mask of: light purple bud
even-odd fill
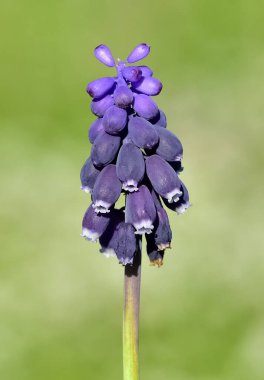
[[[103,120],[103,125],[106,132],[112,135],[116,135],[120,133],[125,127],[127,122],[127,112],[123,109],[114,105],[107,109],[107,110],[104,115]]]
[[[147,66],[138,66],[138,67],[142,72],[142,76],[144,77],[148,77],[153,75],[153,71]]]
[[[132,85],[132,89],[137,91],[138,92],[148,95],[153,96],[157,95],[161,92],[162,88],[162,84],[157,78],[149,77],[144,77]]]
[[[103,125],[102,120],[101,118],[97,118],[90,127],[89,130],[88,135],[90,143],[93,144],[96,138],[104,129]]]
[[[117,87],[114,93],[114,101],[117,106],[122,108],[126,108],[130,106],[132,104],[133,100],[133,95],[132,91],[126,86],[122,85]]]
[[[114,86],[115,85],[115,81],[114,78],[110,77],[103,77],[105,78],[100,78],[93,81],[88,84],[86,90],[89,95],[93,98],[100,98],[107,94]]]
[[[144,58],[149,54],[150,50],[150,46],[144,43],[142,43],[134,48],[134,49],[130,54],[127,59],[128,64],[129,63],[133,63],[140,60]]]
[[[116,171],[116,166],[112,164],[105,166],[100,173],[97,178],[94,185],[92,194],[93,206],[96,213],[109,213],[110,209],[118,199],[120,195],[121,191],[121,183],[117,176]]]
[[[179,199],[176,203],[171,203],[169,204],[165,199],[165,202],[166,206],[172,210],[177,212],[177,214],[183,214],[191,205],[189,201],[189,194],[187,189],[185,185],[181,182],[181,188],[182,194]]]
[[[97,168],[95,168],[90,157],[89,157],[84,164],[81,170],[80,174],[81,184],[81,188],[83,191],[88,193],[91,192],[94,186],[94,184],[100,172]]]
[[[142,76],[142,73],[139,67],[135,66],[131,66],[127,67],[124,67],[122,70],[122,74],[125,79],[129,82],[135,82],[139,80]]]
[[[159,143],[156,149],[156,153],[163,158],[168,161],[181,161],[183,153],[183,149],[182,145],[180,141],[173,133],[168,130],[164,128],[156,128],[156,130],[159,136]]]
[[[109,95],[106,95],[106,96],[100,99],[94,99],[91,103],[91,110],[95,115],[99,117],[103,117],[107,109],[113,105],[114,105],[114,101],[113,96]]]
[[[148,96],[144,94],[135,94],[133,107],[136,113],[140,116],[146,119],[151,119],[158,115],[159,110],[155,102]]]
[[[155,127],[148,121],[143,118],[139,117],[136,116],[129,119],[128,126],[128,128],[129,134],[134,144],[140,148],[146,149],[150,149],[157,145],[158,143],[158,135]]]
[[[101,132],[95,140],[91,151],[91,158],[95,166],[100,167],[104,166],[112,162],[115,158],[119,149],[121,141],[121,138],[118,136],[114,136],[109,134],[105,132]]]
[[[102,45],[97,46],[94,50],[95,57],[100,61],[107,66],[111,67],[115,66],[115,62],[111,52],[109,48],[105,45],[101,44]]]
[[[157,127],[159,127],[166,128],[167,126],[167,121],[165,113],[161,110],[159,110],[159,114],[153,119],[152,118],[151,123]]]
[[[181,187],[181,182],[176,173],[170,165],[163,159],[157,155],[153,155],[146,158],[146,169],[147,175],[152,185],[156,192],[162,196],[163,198],[167,199],[169,203],[176,202],[178,201],[181,194],[182,194]]]
[[[135,235],[135,230],[132,224],[122,222],[118,227],[117,237],[115,251],[120,264],[125,265],[132,264],[137,248],[137,239]]]
[[[93,208],[91,204],[90,206],[85,213],[82,223],[82,234],[81,236],[85,237],[86,240],[97,241],[98,238],[103,234],[107,227],[110,221],[110,214],[105,215],[99,214],[96,213]]]
[[[108,257],[112,256],[116,256],[116,249],[118,242],[118,229],[120,225],[120,224],[124,222],[124,213],[123,211],[114,209],[115,210],[111,210],[111,220],[108,226],[105,231],[101,236],[99,239],[101,246],[100,252],[104,254],[104,256]]]
[[[148,234],[152,232],[154,226],[153,224],[156,218],[156,209],[152,198],[150,193],[148,189],[145,185],[141,185],[137,192],[128,193],[126,200],[126,222],[133,224],[136,230],[135,234],[144,234],[144,233]]]
[[[140,150],[132,143],[127,143],[120,148],[118,155],[116,167],[117,173],[118,178],[123,182],[123,189],[130,192],[137,191],[138,189],[138,185],[142,180],[144,176],[145,170],[145,164],[143,156]]]
[[[151,235],[146,235],[147,245],[147,253],[150,260],[151,265],[155,266],[156,267],[160,267],[163,265],[164,251],[159,251],[155,243],[153,234],[149,234]]]

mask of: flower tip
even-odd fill
[[[163,264],[163,259],[160,258],[152,261],[150,261],[150,265],[156,267],[160,268]]]
[[[91,188],[87,186],[80,186],[80,189],[86,193],[90,193],[91,192]]]
[[[171,249],[171,243],[169,242],[167,243],[165,243],[157,244],[158,251],[164,251],[166,249]]]
[[[86,228],[83,228],[82,230],[82,234],[80,236],[85,238],[85,240],[92,241],[92,242],[96,242],[99,237],[99,234],[98,233],[94,231],[94,232]]]

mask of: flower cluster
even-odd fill
[[[116,64],[108,46],[102,45],[95,48],[95,55],[98,60],[110,67],[116,67],[117,76],[97,79],[88,84],[87,91],[92,98],[91,109],[97,118],[89,129],[89,139],[92,145],[91,154],[84,164],[81,170],[81,190],[91,193],[92,203],[84,215],[82,226],[82,236],[91,241],[99,239],[101,250],[106,256],[115,255],[122,265],[132,264],[139,245],[140,236],[146,233],[147,253],[152,264],[158,266],[162,265],[165,249],[170,247],[172,235],[168,217],[163,204],[180,215],[190,206],[188,191],[178,175],[182,168],[181,163],[183,152],[182,144],[176,136],[166,128],[167,124],[164,112],[160,110],[151,97],[159,94],[162,89],[162,85],[160,81],[152,76],[152,70],[146,66],[135,66],[134,63],[149,55],[150,47],[145,44],[140,44],[131,53],[125,62],[120,61]],[[121,193],[125,193],[125,206],[119,209],[115,209],[115,204],[119,198]]]

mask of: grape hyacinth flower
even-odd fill
[[[179,177],[182,171],[183,146],[178,137],[167,128],[167,117],[152,98],[162,92],[162,82],[154,77],[151,67],[136,64],[150,54],[150,46],[144,43],[136,46],[124,61],[114,59],[109,47],[103,44],[96,47],[94,53],[96,58],[107,67],[116,69],[112,76],[107,76],[93,80],[87,86],[86,90],[91,98],[91,111],[96,117],[88,131],[88,138],[92,145],[90,157],[85,161],[80,174],[82,190],[91,194],[91,203],[84,216],[82,224],[82,235],[86,240],[99,241],[101,247],[100,252],[108,257],[113,256],[125,269],[125,287],[123,346],[124,368],[124,380],[138,380],[138,329],[142,236],[146,237],[146,249],[151,265],[159,268],[163,263],[166,249],[171,248],[172,234],[169,218],[164,206],[180,215],[190,207],[188,190]]]

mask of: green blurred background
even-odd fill
[[[169,126],[182,140],[185,150],[183,179],[189,187],[193,206],[183,217],[170,214],[174,234],[173,249],[166,254],[164,266],[160,269],[150,267],[147,258],[143,259],[140,354],[142,380],[264,380],[264,342],[263,297],[264,283],[263,195],[264,37],[263,18],[264,6],[262,1],[248,0],[115,1],[100,0],[52,1],[12,0],[1,4],[1,102],[0,156],[1,182],[0,327],[0,380],[67,380],[102,379],[117,380],[122,378],[121,340],[123,284],[123,268],[114,260],[107,260],[98,253],[98,246],[80,239],[82,217],[89,203],[89,196],[79,190],[79,171],[90,150],[86,131],[94,119],[89,110],[90,97],[84,92],[87,82],[104,75],[113,75],[113,69],[104,67],[93,57],[93,48],[101,43],[109,44],[115,57],[125,58],[138,43],[147,42],[152,46],[151,55],[143,62],[152,67],[155,75],[163,82],[164,88],[157,102],[167,115]]]

